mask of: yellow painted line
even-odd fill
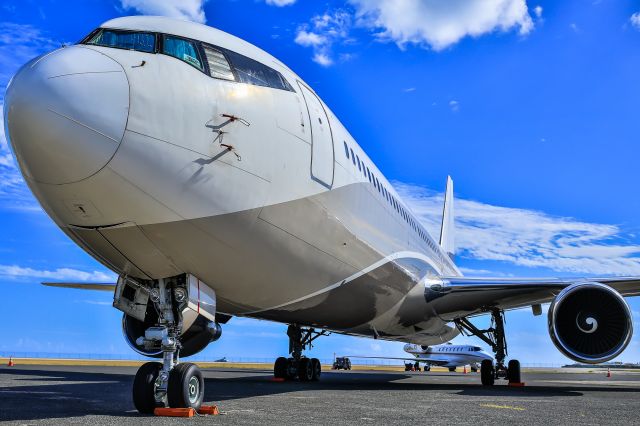
[[[84,359],[64,359],[42,358],[12,358],[16,366],[25,365],[49,365],[72,366],[103,366],[126,367],[138,367],[148,361],[124,360],[106,360]],[[202,368],[220,368],[243,369],[258,369],[273,370],[273,363],[249,363],[227,362],[202,362],[196,361],[195,364]],[[352,370],[361,371],[372,371],[405,372],[404,366],[392,365],[352,365]],[[448,369],[440,367],[432,367],[431,373],[435,373],[448,372]],[[8,364],[9,358],[0,357],[0,365],[5,366]],[[423,375],[428,376],[431,372],[406,372],[413,375]],[[331,371],[331,365],[322,365],[323,371]],[[479,373],[468,373],[468,375],[476,375]],[[184,361],[189,362],[188,358]],[[462,373],[459,369],[458,373]]]
[[[519,411],[525,411],[525,408],[505,405],[489,404],[480,404],[480,406],[489,408],[504,409]]]

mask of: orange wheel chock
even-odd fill
[[[273,382],[285,382],[285,379],[280,377],[274,377],[270,380]]]
[[[510,382],[509,381],[508,386],[513,387],[524,387],[525,385],[525,383],[523,382]]]
[[[216,405],[210,406],[202,405],[198,411],[198,414],[205,415],[219,415],[220,413],[217,406]]]
[[[168,408],[158,407],[154,409],[154,415],[158,416],[173,417],[194,417],[196,411],[192,408]]]

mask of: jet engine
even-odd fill
[[[626,347],[630,341],[633,333],[632,319],[630,310],[624,298],[616,291],[610,287],[600,283],[589,282],[571,284],[561,291],[552,302],[548,314],[548,325],[551,338],[555,345],[563,354],[575,361],[593,364],[605,362],[619,355]]]
[[[193,275],[184,274],[171,280],[171,296],[177,303],[176,307],[180,314],[181,322],[181,331],[179,335],[180,347],[180,356],[187,357],[201,351],[210,343],[221,337],[222,329],[216,320],[216,298],[215,291]],[[161,297],[158,289],[121,275],[118,280],[114,296],[114,307],[124,312],[122,323],[123,334],[127,342],[133,350],[145,356],[161,358],[162,352],[160,347],[163,336],[166,330],[159,326],[159,316],[154,304]]]
[[[195,354],[205,349],[208,344],[219,339],[222,333],[222,327],[216,322],[210,321],[203,316],[198,316],[191,326],[184,332],[181,335],[179,339],[182,346],[180,353],[180,357],[187,357]],[[142,355],[155,358],[162,358],[162,351],[158,348],[151,348],[145,347],[144,342],[145,331],[157,323],[157,314],[152,315],[150,311],[143,322],[126,314],[123,315],[122,326],[124,338],[132,349]]]

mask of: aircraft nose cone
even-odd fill
[[[115,153],[123,137],[128,117],[129,103],[129,84],[121,64],[101,53],[81,46],[73,46],[52,52],[28,63],[13,77],[5,97],[5,124],[9,140],[24,174],[31,179],[41,183],[60,184],[75,182],[93,175],[108,163]]]

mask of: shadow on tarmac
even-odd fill
[[[459,381],[464,377],[430,373],[421,377],[422,382],[402,381],[400,380],[417,376],[400,373],[364,372],[324,372],[320,382],[305,383],[299,382],[274,382],[269,371],[259,371],[220,369],[202,369],[205,376],[205,402],[212,403],[228,400],[310,391],[371,391],[388,392],[406,391],[408,398],[424,395],[419,393],[433,391],[447,392],[468,397],[502,396],[528,398],[582,397],[585,391],[603,391],[611,393],[639,392],[637,388],[608,387],[604,386],[527,386],[523,388],[510,388],[502,384],[489,388],[481,386],[478,377],[469,377],[475,381]],[[13,420],[29,420],[79,417],[91,415],[139,417],[131,402],[131,391],[135,369],[129,374],[112,372],[105,368],[104,372],[86,371],[67,371],[71,367],[46,370],[40,367],[28,368],[0,368],[0,421]],[[452,379],[453,383],[434,383],[430,378],[435,380]]]

